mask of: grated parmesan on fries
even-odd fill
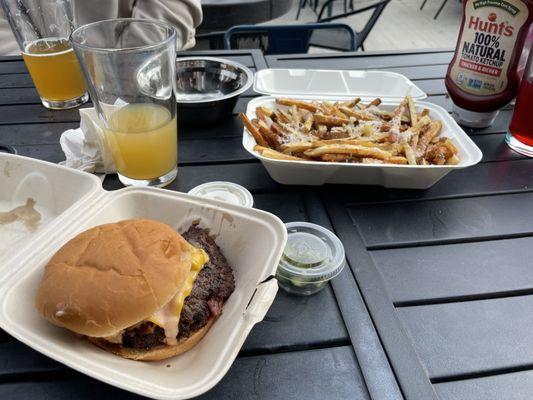
[[[442,129],[442,121],[429,118],[429,110],[425,109],[417,113],[412,97],[408,96],[391,112],[378,108],[382,101],[378,98],[366,105],[362,104],[359,98],[341,102],[315,101],[309,102],[285,98],[276,99],[277,106],[274,110],[266,107],[256,107],[256,119],[250,120],[241,112],[240,117],[248,131],[256,141],[255,151],[268,158],[286,160],[384,164],[432,165],[455,164],[459,163],[458,150],[449,138],[439,136]]]

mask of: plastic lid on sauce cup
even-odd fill
[[[253,208],[253,198],[251,193],[247,189],[240,185],[231,182],[219,181],[205,183],[191,189],[188,194],[221,201],[232,204]]]
[[[345,266],[345,253],[343,245],[339,238],[330,231],[318,225],[305,222],[292,222],[286,224],[288,234],[287,243],[282,257],[279,264],[278,272],[286,276],[291,275],[298,277],[308,282],[319,282],[328,281],[339,274]]]

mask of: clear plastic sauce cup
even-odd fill
[[[318,225],[305,222],[292,222],[286,224],[288,235],[288,240],[277,270],[276,277],[281,288],[290,293],[304,296],[316,293],[324,288],[329,280],[338,275],[345,266],[345,255],[344,248],[338,237],[328,230]]]
[[[251,193],[247,189],[242,186],[231,182],[215,181],[213,182],[208,182],[195,187],[188,192],[188,194],[223,201],[227,203],[253,208],[253,198]]]

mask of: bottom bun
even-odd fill
[[[201,328],[189,337],[181,341],[176,345],[169,346],[169,345],[160,346],[150,349],[127,348],[120,345],[111,343],[101,338],[88,337],[89,341],[105,350],[125,358],[140,361],[158,361],[179,355],[189,350],[193,347],[203,338],[214,322],[215,318],[210,318],[205,326]]]

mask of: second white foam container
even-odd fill
[[[36,235],[20,245],[23,250],[11,255],[0,267],[0,326],[16,338],[42,353],[83,373],[118,387],[149,397],[161,399],[184,399],[198,396],[213,387],[229,369],[252,327],[264,318],[277,292],[277,280],[268,278],[274,275],[287,238],[286,229],[280,219],[270,213],[171,191],[148,188],[128,188],[110,192],[93,187],[92,195],[87,195],[62,212]],[[187,229],[193,221],[200,220],[203,227],[209,228],[234,271],[236,288],[224,307],[223,313],[200,343],[187,353],[161,362],[139,362],[123,359],[96,347],[66,330],[53,326],[39,316],[34,307],[35,294],[47,261],[65,242],[80,232],[94,226],[129,218],[149,218],[164,222],[181,232]],[[62,167],[17,156],[0,154],[0,163],[7,161],[21,165],[31,164],[32,170],[40,173],[55,184],[41,189],[56,191],[47,195],[36,186],[26,194],[38,199],[47,196],[61,202],[63,182],[78,178],[79,172]]]
[[[425,108],[429,109],[431,119],[440,119],[443,125],[441,137],[450,137],[459,150],[460,163],[456,165],[399,165],[279,160],[264,157],[252,149],[256,143],[253,137],[244,128],[242,145],[248,152],[261,161],[272,179],[282,184],[300,185],[347,184],[380,185],[389,188],[427,189],[453,170],[469,167],[478,163],[482,157],[481,151],[449,114],[446,110],[437,105],[419,100],[428,96],[403,75],[387,71],[359,71],[275,69],[259,71],[256,75],[254,91],[270,95],[253,98],[247,105],[246,115],[251,119],[256,118],[255,109],[260,106],[276,108],[276,97],[285,97],[307,101],[317,100],[342,101],[356,97],[360,97],[366,102],[378,97],[382,99],[381,108],[392,111],[407,94],[412,95],[418,113]]]

